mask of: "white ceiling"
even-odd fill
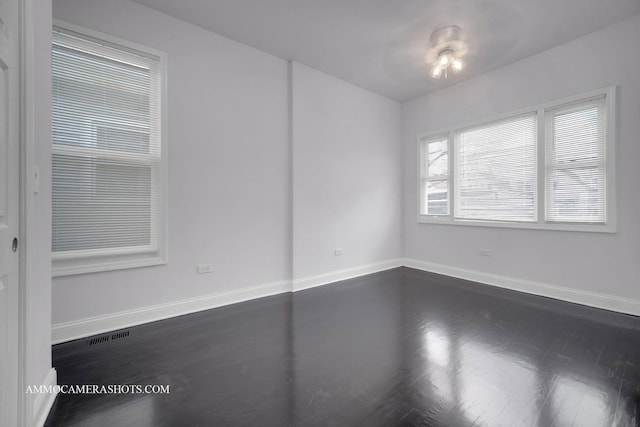
[[[390,98],[404,101],[532,55],[640,13],[640,0],[179,0],[134,0],[139,3],[288,60],[294,60]],[[434,80],[429,77],[429,67],[424,64],[424,57],[429,47],[429,35],[436,27],[449,24],[459,25],[468,48],[465,68],[461,73],[446,80]]]

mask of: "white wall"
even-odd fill
[[[401,257],[401,157],[398,145],[401,121],[401,109],[398,103],[367,91],[305,66],[294,63],[292,80],[293,148],[293,229],[294,278],[299,279],[338,270],[362,266]],[[343,248],[343,256],[334,256],[334,248]]]
[[[405,178],[405,257],[423,261],[581,290],[638,300],[637,280],[640,274],[640,199],[637,194],[637,184],[640,180],[638,136],[640,132],[640,58],[637,45],[640,38],[640,16],[631,19],[481,76],[407,103],[403,107],[403,126]],[[600,88],[609,85],[618,85],[617,146],[618,233],[612,234],[522,230],[461,226],[417,224],[417,173],[416,158],[417,136],[451,126],[477,120]],[[492,249],[492,257],[479,257],[480,247]]]
[[[169,264],[160,266],[55,278],[53,282],[53,320],[54,324],[201,296],[221,293],[287,279],[290,275],[288,122],[287,63],[283,60],[126,0],[55,0],[53,17],[164,51],[168,54],[169,170]],[[195,265],[207,263],[213,264],[213,274],[196,275]]]
[[[399,149],[401,106],[397,103],[301,65],[285,61],[126,0],[54,0],[54,17],[164,51],[168,53],[169,167],[169,264],[162,266],[55,278],[53,285],[53,325],[252,287],[369,265],[401,256],[401,153]],[[196,276],[195,265],[213,263],[213,274]],[[344,256],[333,256],[334,247],[343,247]]]

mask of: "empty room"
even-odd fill
[[[391,426],[581,427],[640,426],[640,166],[640,2],[636,0],[181,0],[2,0],[0,11],[1,128],[0,243],[0,427],[85,426]]]

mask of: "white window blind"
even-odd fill
[[[158,251],[159,239],[161,153],[160,116],[161,80],[159,58],[61,29],[55,29],[53,35],[52,60],[53,91],[52,96],[53,155],[52,178],[53,184],[52,203],[53,207],[52,244],[54,259],[135,253],[153,253]]]
[[[422,166],[422,213],[426,215],[437,216],[449,215],[449,144],[447,136],[443,136],[424,141],[422,147],[423,153],[421,158],[423,163]]]
[[[546,111],[547,132],[546,157],[546,220],[554,222],[602,223],[606,222],[606,175],[605,170],[606,160],[605,139],[606,131],[605,127],[606,119],[605,97],[602,96],[575,104],[552,109]]]
[[[536,113],[525,114],[457,131],[455,135],[456,152],[455,209],[455,218],[470,220],[532,222],[537,221],[536,194],[536,150],[537,144]]]

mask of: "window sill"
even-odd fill
[[[52,267],[52,277],[58,277],[118,270],[159,265],[163,265],[167,263],[166,257],[162,256],[157,253],[148,253],[134,256],[128,255],[123,255],[96,257],[91,257],[53,260]]]
[[[486,227],[498,228],[523,229],[560,231],[581,232],[604,233],[614,234],[617,230],[614,224],[591,224],[569,223],[536,223],[514,222],[485,221],[479,220],[453,220],[449,217],[438,217],[418,214],[417,222],[421,224],[435,224],[459,226]]]

